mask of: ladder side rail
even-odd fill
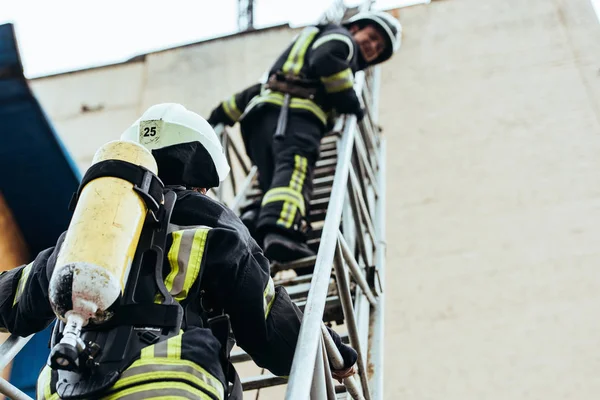
[[[341,220],[341,214],[346,193],[351,159],[354,142],[354,137],[358,128],[356,116],[352,115],[345,116],[346,122],[339,144],[338,157],[330,200],[321,236],[321,242],[315,265],[309,293],[290,375],[286,396],[287,400],[303,400],[307,398],[314,371],[306,371],[305,365],[312,365],[317,350],[321,321],[325,305],[331,272],[337,241],[337,235]],[[358,93],[362,93],[365,76],[361,71],[357,76],[356,88]]]
[[[381,286],[381,292],[378,297],[378,305],[372,311],[370,315],[370,340],[368,353],[369,359],[373,366],[373,371],[370,378],[370,386],[372,389],[373,400],[383,400],[384,396],[384,373],[383,369],[385,353],[384,350],[384,327],[385,305],[385,288]],[[386,254],[385,219],[385,209],[386,205],[385,198],[385,189],[386,171],[385,167],[386,155],[386,142],[383,138],[380,143],[379,155],[380,167],[378,174],[379,187],[382,189],[379,197],[376,202],[375,212],[376,246],[376,258],[375,285],[385,285],[385,279]]]

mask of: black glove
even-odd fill
[[[344,362],[344,369],[349,368],[353,366],[356,362],[358,358],[357,352],[351,347],[343,343],[339,335],[334,331],[331,328],[327,327],[327,329],[335,344],[338,349],[339,350]]]
[[[355,114],[357,118],[357,122],[361,122],[365,115],[364,107],[363,109],[362,107],[356,110]]]
[[[231,120],[223,110],[222,104],[218,105],[211,113],[207,121],[213,128],[217,125],[221,123],[228,126],[232,126],[234,124]]]

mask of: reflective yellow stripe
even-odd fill
[[[298,207],[304,216],[305,210],[305,206],[304,199],[301,193],[294,189],[287,187],[278,187],[272,189],[267,192],[263,198],[261,205],[262,206],[272,202],[281,201],[288,201],[292,203]]]
[[[343,42],[347,45],[349,50],[348,55],[346,58],[346,61],[349,62],[351,61],[354,55],[354,45],[352,41],[349,37],[342,34],[337,33],[328,34],[324,35],[315,41],[311,47],[312,51],[316,49],[327,42],[335,40]]]
[[[123,372],[122,376],[110,390],[116,390],[133,385],[138,385],[148,381],[173,380],[182,380],[187,381],[201,388],[205,391],[219,398],[224,398],[224,389],[222,383],[210,373],[198,365],[188,360],[179,360],[154,358],[156,359],[137,360]]]
[[[304,64],[304,60],[306,52],[310,44],[319,31],[319,29],[315,27],[308,27],[303,30],[298,38],[295,42],[289,54],[287,59],[282,68],[283,72],[287,74],[297,75]]]
[[[265,319],[268,319],[267,318],[272,306],[275,299],[275,292],[274,283],[271,277],[269,277],[269,280],[263,293],[263,304],[265,315]]]
[[[171,270],[165,279],[165,284],[166,288],[170,293],[173,287],[174,280],[178,273],[179,269],[179,264],[178,259],[179,249],[182,237],[184,231],[177,231],[172,233],[173,240],[170,248],[168,254],[168,259]]]
[[[152,382],[129,388],[101,398],[101,400],[145,400],[154,398],[166,400],[169,399],[187,399],[212,400],[212,397],[200,390],[187,383],[174,381],[166,382]],[[222,400],[222,396],[217,399]]]
[[[335,93],[343,91],[353,87],[353,74],[351,69],[349,68],[344,70],[330,76],[321,78],[321,82],[323,83],[325,88],[328,93]]]
[[[32,268],[32,263],[30,263],[22,269],[21,274],[21,275],[18,282],[17,289],[13,302],[13,307],[16,305],[20,298],[24,290],[28,277],[29,274]]]
[[[181,359],[181,352],[183,331],[179,331],[182,333],[176,336],[147,347],[142,350],[140,359],[136,360],[131,366],[124,371],[120,379],[112,388],[116,389],[151,380],[186,380],[198,386],[222,399],[224,395],[224,389],[222,383],[215,377],[200,366],[188,360]]]
[[[51,382],[51,374],[52,372],[49,366],[45,365],[38,378],[36,390],[36,398],[39,400],[60,400],[60,399],[57,393],[52,393]]]
[[[301,109],[312,112],[325,126],[327,122],[327,115],[317,104],[310,100],[293,97],[291,100],[289,107],[293,109]],[[268,89],[251,100],[246,108],[246,112],[250,111],[255,106],[262,103],[268,103],[282,106],[283,104],[284,95],[279,92],[274,92]]]
[[[233,95],[227,100],[222,103],[223,104],[223,108],[225,112],[228,116],[231,119],[235,122],[240,118],[241,114],[242,114],[237,106],[235,99],[235,95]]]
[[[295,155],[295,159],[294,170],[290,179],[289,188],[302,196],[302,190],[304,181],[306,177],[307,159],[299,155]],[[282,225],[288,229],[292,226],[298,208],[292,201],[286,201],[283,205],[277,224]],[[304,214],[305,210],[301,210],[303,216]]]
[[[139,356],[143,359],[148,358],[153,358],[154,356],[154,347],[152,346],[148,346],[144,348],[143,348],[141,352],[141,356]]]
[[[141,355],[141,359],[154,358],[168,358],[179,359],[181,354],[181,346],[183,331],[181,330],[179,335],[170,338],[166,340],[161,341],[157,343],[146,347],[142,349]]]
[[[206,227],[189,229],[172,232],[173,242],[168,254],[168,258],[171,269],[165,280],[165,285],[170,294],[178,301],[184,300],[195,282],[199,274],[204,253],[207,236],[210,228]],[[155,298],[155,303],[161,303],[163,299],[161,295],[157,294]]]
[[[308,99],[292,98],[290,104],[290,108],[294,109],[303,109],[312,112],[322,123],[326,125],[327,121],[327,115],[317,104],[312,101]]]
[[[207,236],[210,228],[198,228],[195,232],[190,253],[185,276],[183,288],[181,292],[175,296],[176,301],[181,301],[186,298],[192,286],[195,282],[199,274],[204,253]]]
[[[181,358],[181,354],[182,336],[184,336],[180,334],[180,335],[174,337],[167,340],[167,358],[174,359],[179,359]]]

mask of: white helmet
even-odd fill
[[[368,64],[377,64],[387,60],[400,48],[402,36],[402,27],[399,21],[387,12],[379,11],[368,11],[358,13],[344,22],[343,25],[348,27],[355,24],[362,28],[364,25],[372,24],[379,28],[379,31],[383,33],[387,43],[386,49],[383,52],[378,58]]]
[[[139,143],[151,151],[178,144],[194,142],[199,142],[207,151],[213,162],[220,182],[224,181],[230,171],[230,167],[225,156],[220,140],[209,123],[199,115],[176,103],[160,103],[152,106],[145,111],[140,118],[129,127],[121,136],[121,140],[127,140]]]

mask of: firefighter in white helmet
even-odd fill
[[[136,282],[135,302],[118,305],[108,325],[84,326],[81,333],[85,343],[95,342],[102,351],[89,350],[85,364],[89,371],[65,371],[47,366],[43,369],[38,382],[38,399],[77,398],[169,398],[173,396],[191,399],[242,399],[240,381],[227,357],[232,343],[228,336],[230,323],[236,342],[261,366],[280,376],[289,375],[301,322],[302,314],[283,287],[275,287],[270,276],[269,263],[239,218],[227,207],[205,195],[206,190],[219,185],[230,171],[219,141],[212,128],[203,118],[178,104],[167,103],[151,106],[120,138],[142,144],[155,157],[165,200],[174,191],[176,198],[169,221],[163,261],[158,274],[142,269]],[[33,262],[0,275],[0,327],[14,334],[26,336],[43,329],[56,318],[48,299],[48,286],[65,233],[54,247],[41,252]],[[183,311],[181,327],[172,336],[164,337],[165,327],[175,316],[164,312],[164,298],[150,283],[154,277],[164,282],[165,295],[173,298]],[[357,355],[353,349],[343,344],[336,332],[329,330],[344,359],[345,369],[333,373],[338,378],[353,374]],[[102,371],[101,379],[90,383],[94,371]],[[228,390],[228,381],[233,383],[233,390]]]
[[[307,231],[310,227],[309,206],[312,195],[312,181],[314,168],[318,157],[320,141],[326,130],[329,117],[337,113],[355,114],[359,120],[363,117],[363,111],[353,87],[355,72],[386,61],[400,48],[402,29],[400,23],[387,12],[364,12],[354,16],[340,25],[331,24],[306,27],[278,58],[269,70],[267,84],[258,83],[232,96],[217,106],[210,115],[209,121],[213,126],[220,123],[232,125],[239,121],[247,153],[258,169],[260,187],[265,196],[242,212],[242,219],[264,250],[267,257],[274,261],[287,262],[315,254],[305,243]]]

